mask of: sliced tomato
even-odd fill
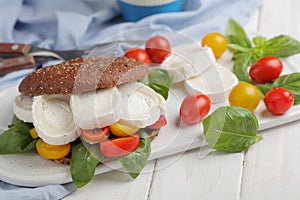
[[[59,159],[65,157],[70,152],[71,148],[71,147],[70,143],[63,145],[52,145],[45,142],[41,139],[38,139],[37,143],[36,144],[36,149],[40,156],[47,159]]]
[[[89,143],[94,143],[101,142],[105,140],[109,137],[110,133],[109,131],[109,127],[105,127],[103,128],[98,128],[89,130],[85,129],[81,129],[81,133],[83,140]]]
[[[100,143],[100,146],[101,152],[104,156],[111,157],[119,157],[124,156],[134,151],[139,147],[140,143],[140,139],[139,135],[135,135],[133,136],[125,137],[108,140],[105,141]]]
[[[29,132],[32,138],[35,139],[39,137],[37,133],[35,128],[32,128],[32,130],[31,128]]]
[[[166,115],[160,115],[159,119],[153,124],[149,126],[148,126],[145,128],[152,129],[159,129],[163,127],[167,124],[167,120],[165,116]]]
[[[112,125],[109,128],[111,133],[115,135],[115,136],[122,137],[123,137],[135,134],[139,129],[138,127],[137,127],[126,125],[120,123],[116,123]]]

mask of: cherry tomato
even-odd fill
[[[247,109],[250,111],[254,111],[257,106],[259,105],[260,99],[260,93],[258,89],[253,85],[249,83],[243,82],[241,82],[235,86],[231,91],[229,95],[229,102],[231,106],[239,106]]]
[[[148,54],[152,62],[157,63],[162,63],[169,54],[170,54],[171,50],[171,46],[169,42],[165,37],[161,36],[154,36],[147,41],[145,47],[146,47],[146,51]]]
[[[211,102],[209,97],[203,94],[193,94],[186,97],[185,98],[182,103],[180,109],[180,118],[187,124],[193,124],[199,122],[206,117],[207,114],[209,113],[211,105]]]
[[[283,67],[282,62],[277,57],[271,56],[267,56],[260,59],[252,65],[249,72],[251,79],[257,83],[264,83],[273,81],[277,78],[278,78],[282,71]]]
[[[102,128],[98,128],[89,130],[85,129],[81,129],[81,133],[83,140],[89,143],[97,143],[103,141],[107,139],[110,133],[109,131],[109,127],[106,127]]]
[[[203,47],[207,46],[211,48],[216,58],[216,59],[220,57],[225,51],[227,48],[227,40],[225,36],[219,33],[215,32],[211,32],[207,34],[203,37],[201,44]]]
[[[159,119],[155,123],[151,125],[146,127],[146,128],[151,129],[159,129],[163,127],[167,124],[167,120],[165,116],[166,115],[160,115]]]
[[[35,139],[39,137],[37,133],[35,128],[32,128],[32,130],[31,128],[29,132],[32,138]]]
[[[71,147],[70,143],[63,145],[52,145],[45,142],[41,139],[38,139],[37,143],[36,144],[36,149],[40,156],[47,159],[59,159],[65,157],[70,152],[71,148]]]
[[[273,88],[267,92],[264,98],[264,102],[266,107],[268,111],[274,114],[279,115],[283,114],[291,108],[294,102],[294,97],[292,93],[290,91],[283,88]]]
[[[135,136],[123,137],[119,138],[105,141],[100,143],[100,148],[103,155],[109,157],[120,157],[128,154],[134,151],[138,148],[140,144],[140,140],[139,135],[133,135]]]
[[[124,56],[128,58],[133,58],[146,64],[147,65],[149,65],[150,61],[149,55],[148,54],[145,50],[138,48],[131,48],[126,51]]]
[[[127,136],[132,135],[138,131],[140,129],[137,127],[132,127],[134,126],[125,125],[120,123],[116,123],[112,125],[109,128],[112,134],[114,134],[114,135],[119,137],[123,137]]]

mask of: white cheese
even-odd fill
[[[13,109],[14,113],[17,117],[25,122],[27,122],[32,123],[33,121],[32,113],[32,109],[33,97],[24,95],[19,95],[15,97],[13,104]]]
[[[111,125],[117,122],[120,118],[121,111],[122,107],[121,102],[122,104],[121,96],[117,88],[113,87],[114,88],[100,89],[94,91],[86,92],[78,94],[71,95],[70,103],[75,123],[77,126],[83,129],[89,129],[100,128]]]
[[[122,104],[123,108],[120,120],[122,123],[141,128],[154,124],[159,118],[162,113],[164,113],[166,101],[162,96],[149,87],[144,85],[145,84],[134,82],[136,83],[131,83],[125,84],[119,87],[120,92],[122,97]]]
[[[212,51],[209,47],[202,47],[196,43],[192,43],[190,44],[177,46],[172,49],[172,54],[162,63],[162,67],[172,73],[174,78],[174,82],[180,82],[198,75],[205,70],[211,66],[215,64],[216,60]]]
[[[46,143],[56,145],[60,145],[69,143],[79,137],[78,136],[74,122],[72,112],[69,103],[69,96],[65,95],[44,95],[35,97],[32,105],[32,109],[33,123],[39,137],[43,139]]]
[[[186,80],[184,84],[186,89],[190,94],[197,93],[202,93],[208,95],[213,103],[217,103],[224,102],[228,97],[229,93],[234,86],[238,83],[238,80],[234,74],[224,67],[221,66],[217,64],[216,65],[211,67],[205,71],[200,75],[187,80]]]

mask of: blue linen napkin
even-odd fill
[[[0,13],[0,42],[16,42],[29,44],[52,49],[62,49],[82,48],[100,43],[106,40],[112,36],[123,31],[146,27],[173,29],[187,36],[196,41],[200,41],[204,34],[213,31],[224,32],[226,22],[231,17],[237,20],[240,24],[244,25],[261,3],[257,0],[184,0],[183,5],[182,12],[176,13],[166,13],[153,15],[145,18],[137,22],[123,22],[121,17],[119,8],[116,0],[106,1],[108,0],[45,0],[41,1],[35,0],[10,0],[9,3],[6,1],[0,1],[0,7],[4,9]],[[33,188],[15,186],[4,182],[0,180],[0,199],[59,199],[75,190],[75,186],[71,183],[62,185],[55,185]],[[18,84],[21,79],[33,70],[22,70],[0,77],[0,91],[8,87]],[[152,35],[142,34],[134,34],[135,39],[145,39]]]

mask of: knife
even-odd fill
[[[129,45],[133,45],[137,46],[146,42],[142,40],[119,40],[100,44],[81,50],[74,49],[72,50],[62,50],[64,51],[56,50],[51,50],[37,47],[26,44],[16,43],[0,43],[0,57],[7,58],[0,60],[0,76],[4,75],[11,72],[24,69],[33,68],[51,60],[69,60],[74,58],[83,57],[92,54],[99,57],[110,57],[116,54],[117,47],[122,43]]]

